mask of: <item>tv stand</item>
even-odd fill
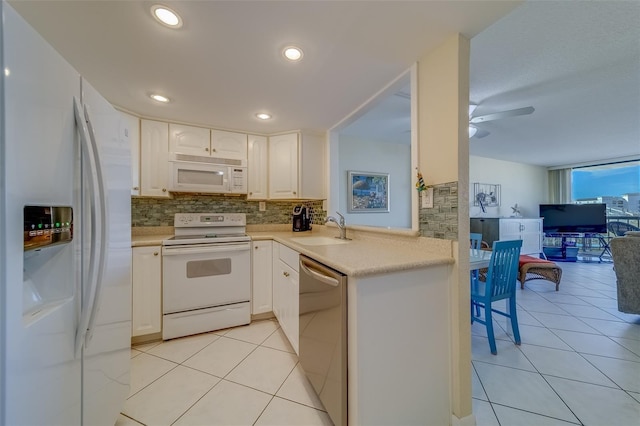
[[[598,257],[599,261],[603,262],[603,256],[608,256],[611,260],[611,253],[608,240],[605,234],[593,233],[545,233],[544,238],[543,252],[548,259],[552,260],[570,262],[577,262],[581,247],[583,251],[583,256],[588,257]],[[601,250],[599,254],[585,254],[585,249],[591,246],[590,241],[597,238],[598,242],[597,250]],[[581,241],[581,245],[577,244]]]

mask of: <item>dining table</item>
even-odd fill
[[[492,251],[470,249],[470,271],[476,271],[480,269],[488,268],[490,262],[491,256]]]

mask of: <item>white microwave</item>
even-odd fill
[[[223,159],[212,157],[206,157],[176,153],[172,153],[169,160],[170,167],[169,180],[169,190],[173,192],[225,193],[236,194],[247,194],[247,173],[246,160]]]

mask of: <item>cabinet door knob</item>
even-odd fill
[[[290,274],[289,273],[285,271],[284,273],[283,271],[283,275],[286,277],[289,277]]]
[[[205,148],[205,151],[208,152],[209,150],[209,148]]]
[[[137,186],[132,188],[134,189],[132,190],[138,191],[139,189],[139,187]]]
[[[153,254],[154,256],[158,256],[159,254],[159,252],[154,252]]]
[[[167,189],[166,188],[162,188],[162,192],[167,192]]]
[[[257,249],[260,247],[256,246],[254,248],[255,250],[259,250]]]
[[[293,191],[294,196],[296,193],[297,195],[296,191]]]
[[[216,149],[214,148],[212,148],[212,152],[216,152]]]

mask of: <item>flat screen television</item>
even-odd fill
[[[606,212],[606,204],[598,203],[600,204],[541,204],[539,208],[540,217],[543,217],[543,231],[546,233],[607,233]]]

